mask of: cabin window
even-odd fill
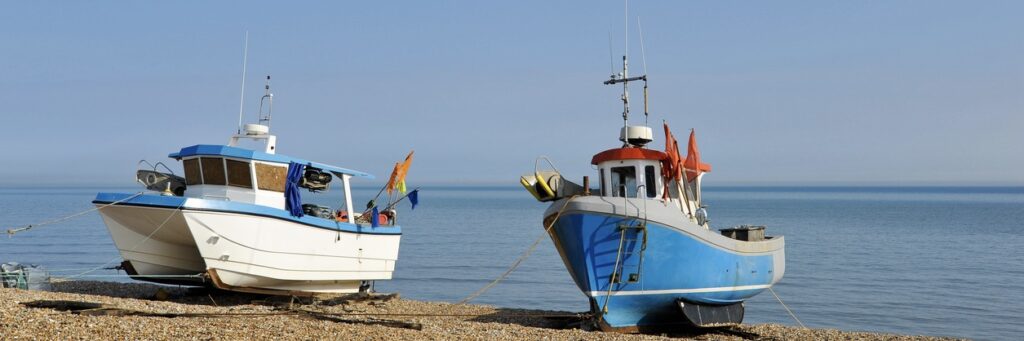
[[[249,162],[227,159],[225,159],[227,174],[227,181],[228,185],[233,186],[251,189],[252,187],[252,181]]]
[[[645,171],[644,175],[646,193],[648,198],[654,198],[656,195],[657,186],[656,183],[655,171],[655,167],[651,165],[645,166]]]
[[[194,185],[201,184],[202,180],[200,168],[198,158],[188,159],[183,161],[183,165],[185,174],[186,181],[186,185]]]
[[[203,183],[209,185],[225,185],[226,181],[225,172],[222,158],[213,158],[201,157],[200,161],[203,177]]]
[[[636,175],[636,169],[632,165],[627,167],[615,167],[611,168],[611,185],[614,197],[636,197],[637,184]]]
[[[287,168],[285,167],[274,166],[260,163],[256,163],[255,166],[258,188],[261,190],[269,190],[273,191],[284,192],[287,173]]]
[[[599,168],[600,184],[600,190],[601,196],[607,196],[606,189],[605,177],[605,173],[603,168],[601,168],[600,170]]]

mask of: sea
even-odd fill
[[[747,301],[745,323],[799,324],[782,305],[782,301],[806,327],[995,340],[1020,340],[1024,332],[1024,187],[706,187],[703,191],[713,229],[745,224],[766,225],[768,234],[786,236],[786,276],[774,287],[779,299],[767,291]],[[542,240],[513,273],[471,302],[505,307],[580,312],[588,310],[587,299],[574,284],[541,225],[541,215],[547,205],[537,202],[521,187],[449,186],[422,186],[415,210],[406,202],[399,203],[399,222],[404,231],[394,280],[375,283],[379,292],[397,292],[407,299],[453,302],[462,300],[504,273],[538,239]],[[120,258],[97,212],[91,212],[49,225],[38,224],[88,210],[97,191],[137,193],[141,187],[114,188],[56,187],[52,188],[0,188],[0,231],[35,224],[31,229],[0,239],[0,263],[13,261],[44,266],[56,277],[111,281],[133,281],[117,271],[104,269],[119,264]],[[339,191],[305,196],[303,200],[337,208],[341,202]],[[367,202],[379,189],[366,187],[354,189],[357,204]]]

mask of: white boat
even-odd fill
[[[263,99],[272,99],[268,86],[266,95],[261,99],[259,124],[247,124],[225,145],[196,145],[183,148],[168,157],[181,162],[184,173],[184,186],[170,180],[183,178],[172,174],[154,177],[154,171],[139,171],[139,180],[152,191],[154,181],[167,185],[163,192],[129,193],[99,193],[94,201],[124,261],[121,265],[132,278],[155,282],[194,285],[208,284],[227,290],[280,294],[337,293],[358,292],[372,281],[391,279],[398,255],[401,229],[395,222],[395,212],[390,205],[375,219],[352,204],[351,181],[356,178],[373,179],[367,173],[276,154],[276,136],[269,134],[269,110],[263,115]],[[328,189],[333,181],[343,192],[344,201],[338,210],[301,202],[300,190],[320,191]],[[242,148],[242,141],[261,145],[261,150]],[[171,191],[171,182],[178,186]]]

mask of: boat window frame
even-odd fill
[[[270,191],[280,193],[284,193],[285,184],[287,181],[287,165],[280,164],[278,163],[262,162],[257,161],[253,167],[253,171],[255,176],[256,182],[255,189],[263,191]],[[280,190],[279,190],[270,186],[275,182],[271,181],[267,181],[261,178],[259,170],[260,167],[274,168],[283,170]]]
[[[611,178],[609,183],[612,191],[612,197],[623,197],[627,198],[632,197],[638,197],[637,188],[638,181],[636,165],[625,165],[627,166],[610,167],[609,174]],[[625,170],[626,169],[631,169],[632,171],[633,186],[631,187],[628,180],[630,178],[625,174],[616,176],[619,169]],[[615,183],[618,178],[622,178],[621,183],[617,187]],[[620,186],[622,188],[622,192],[618,191]],[[632,192],[633,196],[629,196]]]
[[[199,157],[200,161],[200,166],[203,176],[203,184],[206,185],[227,186],[227,176],[224,164],[224,157],[217,156],[215,157],[204,157]],[[217,180],[218,175],[223,182],[211,183],[210,180]],[[204,163],[208,163],[208,167],[204,167]],[[219,164],[219,168],[215,166]]]
[[[186,186],[198,185],[202,185],[203,183],[201,164],[198,157],[194,158],[184,159],[182,162],[183,171],[185,176],[186,182]],[[194,167],[189,167],[190,163]],[[192,171],[188,170],[191,168],[194,170]]]
[[[605,169],[603,168],[599,168],[600,186],[600,192],[601,196],[606,196],[606,188],[607,186],[605,182],[606,177],[605,174]]]
[[[242,159],[224,158],[224,166],[227,186],[237,187],[247,189],[253,189],[255,188],[252,176],[252,162],[249,160]],[[244,171],[239,170],[236,175],[232,175],[229,165],[231,162],[244,165],[245,167]],[[232,182],[233,178],[243,174],[244,174],[244,179],[249,183],[246,185],[240,182]]]
[[[657,184],[655,165],[644,165],[644,182],[645,186],[646,194],[648,198],[653,198],[657,197],[657,191],[658,187]]]

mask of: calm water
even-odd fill
[[[705,188],[713,228],[744,224],[768,225],[769,234],[787,236],[787,272],[775,290],[808,327],[997,339],[1016,339],[1024,334],[1024,240],[1024,188]],[[400,220],[405,232],[394,281],[377,283],[378,291],[401,292],[405,298],[457,302],[499,275],[541,234],[540,215],[545,207],[519,188],[427,187],[421,191],[421,204],[414,212],[402,205]],[[116,265],[120,259],[97,213],[92,213],[60,224],[42,227],[0,240],[0,260],[42,264],[62,276],[75,275],[97,267]],[[473,302],[500,306],[575,311],[587,310],[586,299],[574,285],[548,239],[509,278]],[[0,227],[5,228],[57,218],[91,207],[90,202],[97,190],[116,191],[110,188],[8,189],[0,189]],[[769,293],[764,293],[747,302],[747,322],[795,323]],[[111,270],[90,272],[82,278],[124,281]],[[338,203],[337,192],[311,199],[325,204]],[[356,202],[365,202],[376,190],[358,189]],[[135,187],[119,191],[136,192]]]

